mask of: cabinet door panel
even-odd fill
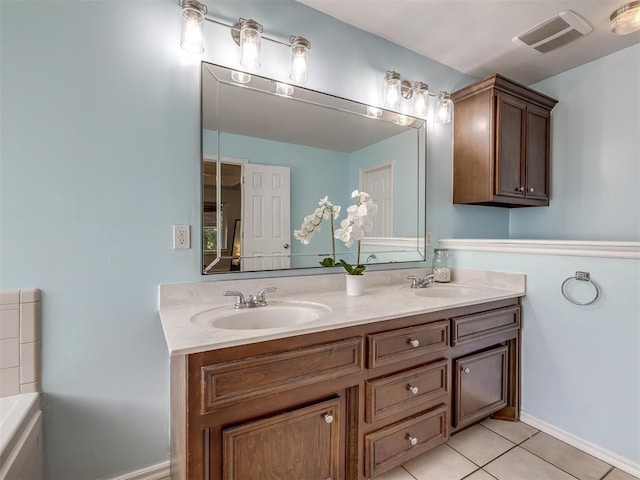
[[[457,427],[472,423],[498,410],[507,405],[508,355],[508,346],[501,346],[491,350],[456,360],[456,402],[455,423]]]
[[[496,173],[496,195],[500,195],[516,197],[524,197],[524,181],[523,177],[524,161],[524,150],[523,146],[524,136],[526,104],[512,96],[501,93],[497,95],[496,162],[497,166]]]
[[[527,129],[526,152],[526,189],[525,193],[528,198],[547,200],[549,196],[549,180],[548,176],[549,168],[549,138],[550,112],[530,105],[527,109]]]
[[[340,398],[324,402],[272,417],[223,430],[223,479],[230,480],[335,479],[340,478]],[[332,415],[329,423],[327,415]]]

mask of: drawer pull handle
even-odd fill
[[[466,367],[462,369],[465,374],[469,374],[470,372],[470,368],[468,367]]]
[[[411,434],[408,433],[406,437],[409,441],[411,445],[412,446],[413,446],[417,445],[418,441],[416,437],[412,437]]]
[[[418,387],[416,386],[408,385],[407,388],[413,395],[417,395],[419,391]]]
[[[334,416],[329,413],[328,413],[324,415],[324,420],[325,418],[326,423],[330,424],[333,423],[334,419]]]
[[[415,339],[409,339],[408,343],[414,348],[416,348],[420,346],[420,344],[419,340]]]

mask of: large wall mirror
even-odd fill
[[[304,217],[312,213],[324,196],[343,210],[335,225],[345,218],[347,206],[354,204],[350,194],[357,189],[369,193],[379,207],[373,222],[373,228],[361,242],[361,263],[375,264],[425,260],[425,168],[426,136],[424,120],[384,110],[372,109],[363,104],[302,88],[280,84],[270,79],[241,73],[219,66],[202,62],[202,268],[203,274],[321,267],[320,261],[331,254],[335,242],[336,256],[352,263],[356,263],[356,248],[332,239],[330,222],[326,219],[309,244],[303,244],[295,239],[293,231],[301,227]]]

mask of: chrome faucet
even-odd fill
[[[250,296],[246,301],[242,292],[236,291],[224,291],[221,293],[225,296],[236,296],[237,298],[236,304],[234,306],[235,309],[249,308],[263,306],[267,305],[265,294],[277,291],[277,287],[267,287],[262,289],[257,293]]]
[[[426,288],[433,284],[435,280],[434,274],[427,274],[421,279],[411,275],[406,276],[406,279],[412,279],[411,288]]]

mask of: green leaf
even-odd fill
[[[329,257],[325,257],[319,264],[324,267],[329,267],[336,266],[336,264],[333,258]]]
[[[353,270],[352,266],[342,259],[339,260],[340,263],[344,268],[347,272],[348,274],[353,275]]]

